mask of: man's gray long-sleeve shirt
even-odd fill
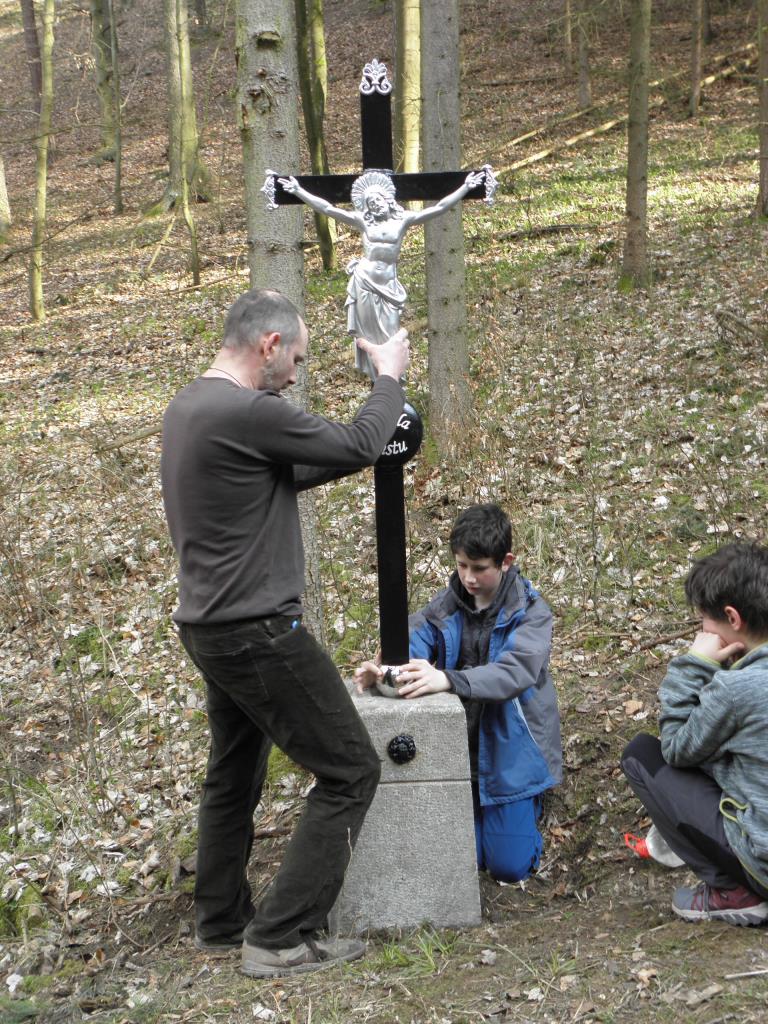
[[[273,391],[245,389],[221,378],[199,377],[180,391],[164,413],[161,472],[164,504],[172,541],[179,557],[179,605],[173,619],[187,623],[220,623],[269,615],[299,615],[304,584],[304,560],[296,492],[373,464],[393,433],[405,400],[401,386],[392,377],[378,377],[367,401],[350,424],[337,424],[302,410]]]

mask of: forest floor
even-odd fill
[[[236,955],[212,960],[192,947],[191,892],[196,803],[208,745],[201,687],[174,636],[175,564],[164,523],[159,485],[159,440],[151,431],[173,393],[211,360],[228,303],[248,285],[240,147],[233,107],[232,4],[208,0],[213,29],[193,46],[203,152],[215,182],[213,201],[195,209],[203,258],[203,287],[191,288],[182,221],[143,216],[142,209],[162,192],[165,146],[161,5],[142,0],[124,4],[119,23],[125,103],[125,213],[111,214],[112,167],[89,159],[99,144],[83,5],[61,3],[56,35],[56,154],[50,173],[45,281],[47,320],[35,325],[27,313],[26,280],[34,183],[33,133],[18,3],[0,0],[0,139],[15,221],[0,258],[0,495],[0,754],[0,1020],[150,1024],[264,1021],[288,1024],[469,1024],[473,1022],[757,1022],[766,1020],[768,957],[762,931],[685,924],[670,913],[671,890],[691,878],[637,859],[624,848],[623,833],[648,826],[617,768],[622,746],[641,728],[655,729],[656,691],[665,664],[694,631],[681,586],[691,557],[730,537],[765,538],[768,513],[766,430],[766,223],[753,218],[758,173],[754,63],[706,87],[700,117],[686,117],[687,4],[654,3],[654,94],[648,200],[654,284],[646,293],[619,289],[624,209],[624,130],[595,135],[502,178],[497,205],[466,204],[464,215],[474,420],[448,454],[429,443],[408,470],[410,599],[415,608],[444,581],[450,562],[444,541],[456,511],[475,500],[497,500],[512,515],[520,568],[540,587],[557,616],[552,666],[561,700],[566,778],[545,806],[545,859],[535,878],[513,887],[482,878],[483,924],[475,929],[372,936],[365,961],[298,980],[256,983],[240,974]],[[592,28],[595,111],[513,146],[512,139],[574,111],[576,84],[563,65],[559,2],[463,0],[464,163],[506,166],[623,112],[627,41],[623,19],[607,4]],[[328,642],[343,673],[376,650],[376,594],[371,476],[366,472],[318,494]],[[353,170],[359,71],[371,57],[393,61],[391,4],[369,0],[326,0],[331,77],[327,127],[334,171]],[[343,311],[344,272],[321,274],[316,248],[306,250],[311,403],[329,417],[349,418],[366,393],[350,366]],[[276,756],[260,816],[252,869],[255,892],[269,881],[308,781]],[[426,336],[422,245],[414,236],[406,241],[401,267],[414,352],[408,392],[425,410]],[[752,4],[720,0],[704,73],[715,73],[756,36]],[[339,267],[357,251],[348,234],[339,243]],[[110,449],[109,443],[143,431],[148,436]]]

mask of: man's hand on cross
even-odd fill
[[[378,375],[390,376],[399,381],[404,374],[410,359],[410,353],[407,329],[401,328],[382,345],[376,345],[363,338],[357,338],[356,343],[359,348],[368,355]]]

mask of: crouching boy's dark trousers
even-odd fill
[[[233,937],[243,931],[248,942],[273,949],[299,945],[306,935],[326,926],[328,913],[337,897],[352,850],[380,777],[380,762],[346,688],[330,658],[305,629],[287,616],[216,625],[181,625],[181,640],[205,680],[211,745],[200,805],[195,901],[197,935],[204,940]],[[246,872],[254,835],[253,816],[260,797],[272,742],[317,778],[279,869],[257,909],[253,907]]]
[[[703,881],[716,888],[725,890],[745,886],[765,898],[768,893],[744,868],[728,843],[720,810],[722,791],[713,778],[698,768],[678,768],[668,764],[663,757],[659,739],[641,732],[626,746],[621,761],[621,767],[632,789],[643,804],[656,827],[671,848]]]

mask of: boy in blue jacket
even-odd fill
[[[553,618],[546,603],[513,563],[511,524],[505,513],[494,503],[470,507],[457,518],[449,539],[456,566],[447,588],[439,592],[424,609],[410,617],[410,661],[400,668],[397,682],[401,696],[408,699],[439,692],[455,692],[466,708],[478,865],[500,881],[520,881],[538,867],[543,841],[538,829],[543,793],[562,779],[562,755],[557,697],[548,668]],[[367,661],[354,672],[359,690],[371,686],[382,676],[382,668]]]
[[[734,925],[761,925],[768,921],[768,590],[768,547],[734,542],[695,563],[685,583],[686,598],[701,617],[701,629],[687,653],[672,660],[660,689],[660,739],[645,733],[637,734],[624,751],[621,768],[667,844],[702,880],[695,888],[678,888],[673,897],[672,910],[688,921],[717,920]]]

